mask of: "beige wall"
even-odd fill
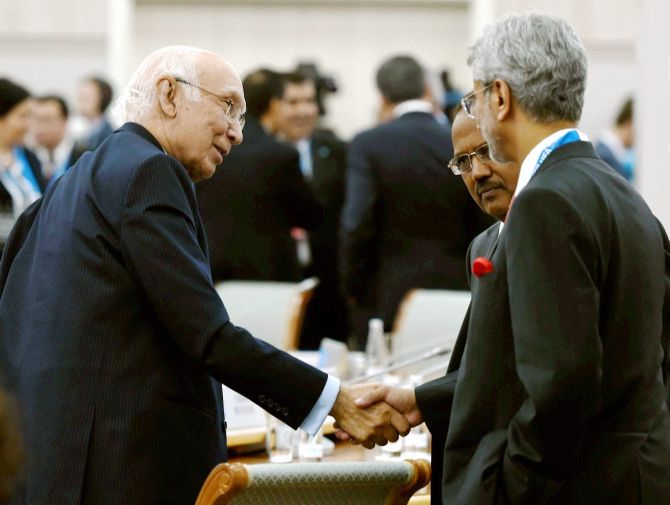
[[[414,6],[409,2],[399,2],[382,5],[358,5],[316,1],[309,5],[228,5],[171,6],[146,4],[138,5],[136,12],[134,61],[138,62],[149,51],[170,43],[181,43],[209,48],[224,54],[242,74],[261,65],[288,70],[301,60],[314,61],[322,71],[334,77],[341,89],[328,101],[328,121],[343,137],[349,137],[356,132],[373,124],[378,101],[374,85],[374,72],[384,58],[398,52],[414,54],[429,68],[454,67],[463,84],[469,86],[469,73],[465,64],[465,50],[463,42],[468,36],[468,11],[465,5],[425,3]]]
[[[638,88],[636,118],[638,145],[639,187],[642,194],[664,225],[666,230],[670,231],[670,35],[667,22],[670,18],[670,2],[666,0],[646,0],[642,20],[643,31],[641,31],[638,51],[639,71],[636,75]]]
[[[12,78],[29,88],[33,93],[59,92],[71,99],[78,79],[92,72],[104,74],[107,70],[106,57],[107,46],[105,16],[105,0],[30,0],[24,1],[0,0],[0,75]]]

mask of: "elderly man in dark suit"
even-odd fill
[[[468,243],[490,222],[469,197],[465,187],[448,171],[447,164],[453,153],[449,128],[438,123],[433,114],[433,106],[423,70],[415,59],[407,56],[396,56],[384,62],[377,72],[377,83],[384,107],[392,117],[390,121],[356,136],[349,147],[345,201],[342,218],[341,264],[344,290],[352,306],[352,320],[362,346],[369,317],[382,317],[387,329],[391,328],[398,305],[405,293],[413,288],[468,289],[464,261]]]
[[[666,234],[641,197],[601,159],[576,125],[582,110],[587,64],[586,52],[572,28],[562,20],[535,14],[514,15],[488,28],[469,51],[476,89],[464,98],[464,109],[475,118],[493,159],[509,164],[492,171],[473,150],[467,164],[453,163],[484,209],[497,211],[502,222],[475,239],[470,251],[472,301],[446,376],[407,392],[386,388],[375,391],[362,406],[383,398],[405,412],[412,424],[424,419],[433,433],[445,440],[442,497],[444,504],[585,505],[602,504],[657,505],[670,504],[670,417],[667,404],[668,350],[668,272],[670,254]]]
[[[204,223],[210,249],[212,273],[215,281],[230,279],[265,280],[297,282],[303,278],[302,271],[291,232],[294,227],[312,229],[321,223],[323,212],[322,206],[305,183],[300,171],[298,151],[276,140],[271,134],[274,130],[269,111],[271,102],[282,94],[281,75],[263,68],[245,77],[243,84],[248,107],[248,116],[244,131],[245,142],[226,159],[225,167],[215,173],[212,178],[197,185],[196,190],[200,212]]]
[[[21,216],[9,239],[0,266],[0,372],[19,401],[28,464],[25,485],[14,502],[35,505],[60,504],[192,504],[210,469],[226,457],[221,381],[287,423],[314,433],[330,410],[344,429],[368,446],[409,430],[401,415],[387,407],[363,417],[353,404],[353,389],[257,339],[233,324],[212,284],[204,231],[197,208],[193,182],[210,177],[233,147],[241,142],[245,105],[241,81],[234,69],[215,53],[180,46],[164,48],[147,57],[131,78],[123,110],[128,123],[111,135],[95,152],[87,153]],[[248,236],[229,239],[254,240]]]

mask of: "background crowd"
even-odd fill
[[[196,184],[200,211],[206,228],[214,281],[237,279],[296,282],[309,276],[320,280],[304,321],[301,348],[316,349],[323,337],[348,342],[351,348],[363,348],[370,317],[383,318],[386,330],[391,330],[401,298],[412,288],[468,289],[463,263],[469,242],[492,222],[470,198],[464,185],[446,166],[453,155],[450,134],[451,122],[463,93],[451,85],[448,71],[430,73],[413,55],[390,55],[371,75],[378,89],[378,124],[346,142],[325,126],[328,95],[337,92],[338,85],[332,78],[321,76],[315,65],[300,65],[293,69],[258,68],[243,78],[248,113],[242,145],[233,149],[213,178]],[[15,219],[87,151],[94,151],[118,125],[109,109],[114,97],[111,85],[99,76],[85,76],[79,81],[74,104],[67,104],[63,94],[32,95],[24,85],[7,77],[0,79],[0,244],[4,244]],[[631,182],[634,175],[633,98],[628,98],[609,129],[604,124],[596,145],[599,155]]]

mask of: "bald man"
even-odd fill
[[[368,446],[408,431],[406,420],[386,405],[371,414],[353,406],[353,391],[336,380],[257,339],[233,324],[212,284],[205,235],[197,209],[193,182],[210,177],[232,148],[242,141],[245,105],[241,81],[234,69],[216,54],[191,48],[167,47],[147,57],[132,76],[120,109],[128,122],[108,138],[95,152],[85,154],[55,185],[52,191],[24,214],[10,237],[0,267],[0,365],[20,403],[28,462],[25,486],[14,502],[35,505],[192,504],[210,469],[227,458],[220,383],[225,383],[292,427],[315,433],[329,411],[352,436]]]

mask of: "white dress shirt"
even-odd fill
[[[555,132],[546,137],[537,144],[527,155],[522,163],[519,173],[518,180],[513,199],[522,191],[542,164],[537,165],[544,150],[550,147],[562,137],[574,129],[579,136],[580,140],[585,141],[589,141],[588,136],[580,130],[571,128],[569,129],[563,129]],[[504,226],[504,222],[500,221],[499,234]]]

